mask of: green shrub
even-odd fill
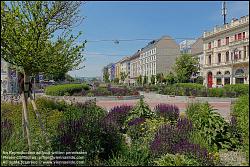
[[[67,107],[67,104],[63,101],[56,101],[49,99],[48,99],[44,97],[40,97],[36,99],[37,108],[42,110],[45,109],[54,110],[65,111]]]
[[[200,163],[195,159],[189,157],[185,155],[177,154],[173,155],[175,154],[166,154],[162,156],[156,160],[154,162],[156,166],[202,166],[202,164]]]
[[[137,145],[133,145],[130,147],[126,147],[121,151],[117,154],[112,156],[107,162],[107,166],[146,166],[150,165],[151,161],[151,157],[149,153],[149,151],[147,147],[142,145],[138,145],[136,144]]]
[[[194,89],[198,89],[199,90],[204,88],[206,87],[201,84],[193,83],[176,83],[175,86],[178,87],[187,88]]]
[[[232,85],[225,85],[224,88],[226,92],[236,92],[236,95],[239,96],[244,95],[248,95],[249,93],[249,85],[247,84],[236,84]]]
[[[246,153],[248,161],[249,161],[249,95],[245,95],[245,96],[240,97],[236,102],[233,107],[233,111],[232,113],[236,118],[236,126],[239,131],[242,132],[243,140],[244,152]]]
[[[75,93],[78,93],[82,91],[83,90],[89,90],[89,86],[88,86],[84,84],[63,84],[65,85],[60,85],[50,86],[46,87],[45,92],[46,95],[58,96],[69,95],[71,96],[72,95]]]
[[[208,96],[211,97],[223,97],[224,95],[224,89],[222,88],[211,88],[213,89],[208,89]]]
[[[238,144],[240,143],[236,141],[240,140],[234,136],[231,132],[229,124],[221,117],[219,113],[215,112],[213,108],[207,103],[199,104],[193,104],[189,105],[186,112],[188,117],[192,122],[197,133],[199,133],[203,139],[206,139],[210,147],[215,149],[212,151],[216,151],[219,149],[232,149],[237,148]]]
[[[135,119],[140,118],[147,119],[145,118],[152,119],[153,119],[157,117],[155,112],[151,111],[149,105],[144,102],[143,98],[140,98],[140,100],[137,104],[131,111],[128,116],[125,122],[125,127],[127,127],[129,122],[133,121]]]
[[[161,117],[160,118],[154,119],[146,119],[145,123],[143,123],[140,128],[140,129],[142,133],[142,140],[139,141],[147,145],[154,139],[154,136],[157,131],[160,127],[161,125],[166,124],[171,122],[166,122],[168,121]]]

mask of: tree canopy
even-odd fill
[[[82,52],[86,41],[76,44],[76,41],[81,34],[81,32],[76,36],[71,35],[72,26],[77,22],[80,2],[50,1],[12,1],[7,4],[5,2],[1,2],[1,44],[2,58],[9,63],[22,68],[27,73],[30,75],[43,72],[48,74],[66,72],[75,68],[84,60]],[[56,33],[58,37],[54,37]]]
[[[185,82],[189,82],[190,78],[193,75],[191,74],[196,74],[198,72],[199,68],[198,64],[199,64],[198,60],[192,57],[192,56],[188,54],[184,54],[182,55],[176,59],[176,62],[173,69],[174,69],[175,72],[178,80],[178,82],[185,83]]]

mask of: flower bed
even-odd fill
[[[44,143],[44,135],[42,134],[35,116],[34,112],[29,112],[31,138],[32,144],[32,151],[56,152],[54,151],[67,152],[87,151],[82,165],[87,166],[115,166],[124,165],[131,166],[135,165],[140,166],[164,165],[171,166],[183,166],[181,165],[202,166],[221,165],[226,164],[225,160],[219,163],[217,154],[222,150],[234,151],[245,144],[249,144],[249,140],[241,142],[239,132],[243,133],[245,138],[249,138],[248,133],[249,128],[246,117],[247,107],[244,107],[244,115],[241,110],[242,103],[248,105],[246,101],[248,98],[241,99],[235,106],[236,122],[239,131],[235,131],[235,120],[228,124],[220,115],[215,113],[213,108],[207,103],[204,104],[196,103],[189,106],[187,112],[187,116],[181,116],[178,107],[167,104],[158,104],[152,111],[142,98],[135,107],[123,105],[114,107],[108,112],[101,108],[96,106],[95,102],[79,103],[69,105],[63,102],[57,102],[43,98],[38,98],[36,102],[50,140],[51,144]],[[28,151],[28,147],[22,133],[21,105],[13,105],[2,103],[1,106],[2,124],[2,128],[5,133],[1,134],[2,140],[1,148],[7,151]],[[27,107],[32,110],[31,104]]]

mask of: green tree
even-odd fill
[[[110,76],[108,70],[108,68],[104,68],[103,71],[103,79],[105,83],[109,83],[110,82],[109,77]]]
[[[27,111],[27,99],[30,98],[34,109],[38,117],[37,109],[32,95],[29,91],[29,86],[30,76],[40,73],[51,74],[56,74],[59,72],[67,73],[66,72],[74,69],[84,60],[82,52],[86,43],[84,42],[80,44],[75,44],[81,33],[75,36],[71,35],[72,28],[78,21],[82,20],[79,15],[79,8],[82,2],[64,1],[12,1],[7,5],[5,1],[1,1],[1,56],[4,60],[20,69],[23,74],[24,82],[24,88],[21,92],[23,103],[23,115],[26,135],[30,151],[31,149],[31,144]],[[41,119],[38,119],[43,130],[44,129],[41,123]]]
[[[162,83],[164,77],[163,73],[157,73],[156,77],[157,83]]]
[[[151,84],[155,84],[155,75],[151,75]]]
[[[175,80],[176,76],[170,71],[166,76],[165,78],[168,85],[169,84],[174,84],[176,81],[175,82],[176,78]]]
[[[76,81],[75,78],[74,78],[68,74],[65,74],[64,77],[65,80],[68,81],[72,82]]]
[[[199,84],[203,84],[203,82],[204,78],[202,76],[198,76],[195,80],[195,83]]]
[[[189,82],[190,78],[194,72],[195,74],[197,73],[199,69],[198,65],[199,63],[197,59],[192,57],[192,56],[188,54],[184,54],[182,55],[176,59],[176,62],[174,66],[174,70],[176,74],[179,83],[185,83]]]
[[[115,78],[114,81],[114,83],[119,84],[119,78]]]
[[[128,77],[128,72],[127,74],[124,72],[120,72],[121,79],[124,84],[125,79]]]
[[[142,85],[142,75],[139,75],[137,78],[137,83],[138,85]]]

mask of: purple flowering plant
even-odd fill
[[[179,115],[179,109],[176,105],[166,104],[160,103],[162,104],[158,104],[155,108],[156,114],[165,118],[166,119],[170,120],[171,121],[176,121],[178,119]]]

